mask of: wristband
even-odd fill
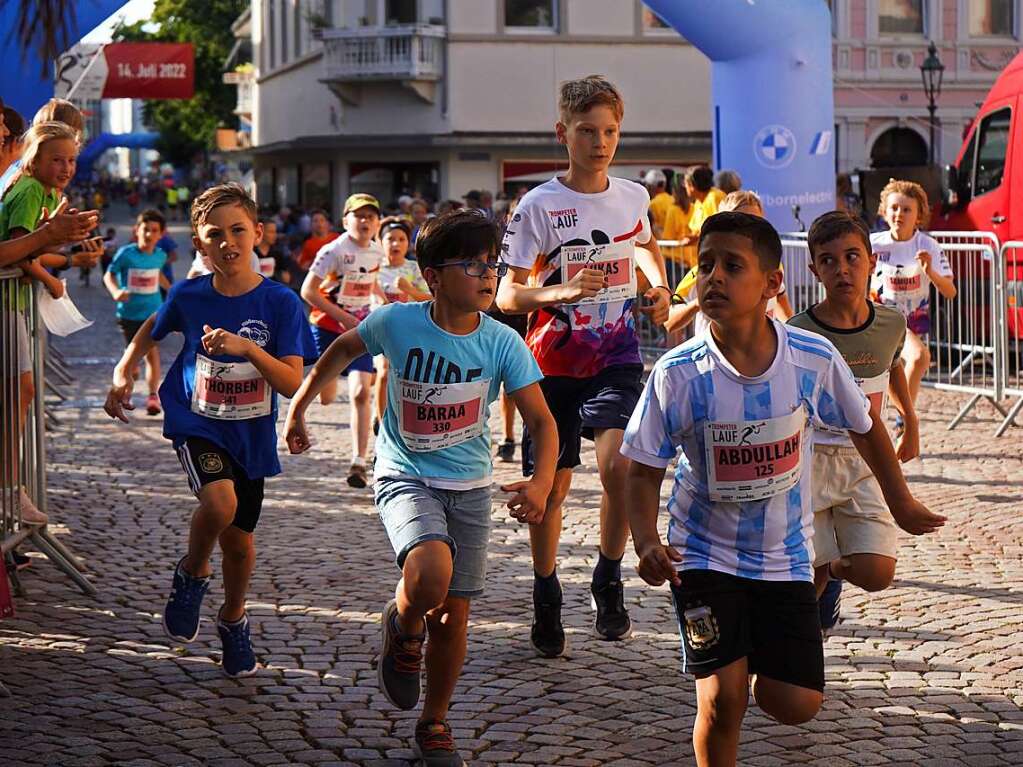
[[[71,269],[73,260],[73,255],[69,252],[65,254],[66,262],[64,268],[66,270]]]
[[[661,285],[657,285],[659,286],[651,286],[655,289],[662,289],[668,292],[669,296],[669,301],[674,294],[667,286]]]

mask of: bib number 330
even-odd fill
[[[401,379],[399,383],[401,403],[399,410],[399,424],[401,436],[409,450],[415,452],[424,452],[450,447],[482,435],[486,418],[486,400],[490,382],[486,380],[464,383],[442,384],[420,383]]]

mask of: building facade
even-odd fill
[[[925,165],[929,162],[930,122],[920,69],[931,41],[936,44],[938,55],[945,68],[936,114],[935,157],[939,164],[953,163],[965,133],[996,77],[1020,49],[1021,1],[1017,0],[829,0],[833,16],[836,137],[836,160],[839,170]]]
[[[336,208],[347,194],[365,190],[387,201],[412,190],[434,199],[461,198],[469,189],[509,190],[550,177],[566,156],[554,137],[558,82],[599,71],[617,83],[626,96],[626,110],[615,172],[635,179],[642,168],[681,166],[710,158],[709,65],[703,55],[665,26],[637,0],[328,0],[312,3],[293,0],[254,0],[250,10],[254,65],[252,152],[257,195],[261,202]]]

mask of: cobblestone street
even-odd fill
[[[254,645],[265,668],[248,680],[229,680],[218,667],[220,646],[211,620],[221,595],[216,578],[205,604],[201,637],[185,650],[164,637],[159,618],[194,503],[173,450],[160,433],[162,419],[137,410],[129,427],[107,419],[99,406],[122,343],[110,301],[95,272],[88,289],[69,278],[74,299],[95,326],[55,344],[67,357],[79,383],[56,413],[62,422],[48,442],[51,529],[83,560],[100,596],[89,599],[39,553],[21,577],[28,594],[16,601],[18,616],[0,623],[0,675],[14,697],[0,700],[0,763],[7,765],[406,765],[416,712],[398,712],[378,693],[374,663],[380,609],[393,592],[398,572],[368,491],[350,490],[343,480],[350,456],[346,401],[309,411],[315,447],[305,456],[281,455],[285,472],[267,483],[267,500],[257,534],[258,561],[249,599]],[[847,586],[842,621],[826,642],[827,682],[825,706],[815,720],[803,727],[779,726],[750,704],[739,757],[743,765],[1023,765],[1023,638],[1018,631],[1023,592],[1023,470],[1020,428],[995,440],[996,412],[983,402],[955,432],[945,429],[964,397],[925,390],[920,404],[924,457],[911,468],[912,487],[925,502],[950,518],[942,532],[926,539],[901,537],[899,569],[892,589],[871,596]],[[474,603],[467,661],[450,716],[463,756],[474,764],[557,765],[566,767],[690,764],[695,684],[680,672],[677,629],[667,589],[650,589],[636,577],[632,549],[626,555],[627,601],[637,630],[625,644],[602,643],[591,635],[588,582],[596,551],[599,493],[593,450],[588,451],[567,505],[561,569],[570,650],[554,661],[536,659],[529,642],[532,579],[526,530],[495,508],[487,593]],[[498,464],[498,481],[518,476],[513,464]],[[176,349],[172,338],[163,348],[166,367]],[[173,233],[184,247],[184,228],[177,224]]]

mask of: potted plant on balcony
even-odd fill
[[[313,39],[322,41],[323,31],[332,25],[322,10],[310,10],[304,12],[304,17],[310,29],[310,34]]]

